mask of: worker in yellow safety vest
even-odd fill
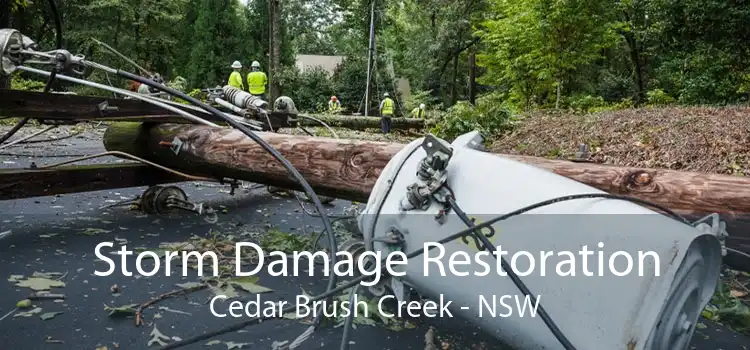
[[[381,118],[381,129],[383,133],[389,133],[391,128],[391,124],[392,120],[391,119],[393,115],[394,109],[394,104],[393,100],[389,98],[389,94],[387,92],[383,94],[384,99],[381,102],[379,107]]]
[[[425,114],[425,104],[420,104],[419,107],[415,107],[411,112],[411,116],[414,118],[420,118],[420,119],[424,118]]]
[[[233,70],[228,79],[227,85],[234,87],[241,90],[244,90],[242,80],[242,76],[240,72],[242,65],[239,61],[234,61],[231,66]]]
[[[251,72],[247,76],[247,82],[249,89],[250,94],[261,98],[265,98],[266,87],[268,82],[267,76],[264,72],[260,71],[260,63],[257,61],[253,61],[251,65]]]
[[[336,96],[332,96],[328,103],[328,109],[329,113],[336,114],[340,112],[341,110],[341,104],[339,100],[338,100]]]

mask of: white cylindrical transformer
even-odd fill
[[[227,85],[222,88],[227,100],[236,106],[244,109],[257,108],[268,109],[268,103],[262,99],[244,91],[228,85]]]
[[[562,332],[578,350],[684,350],[688,346],[701,312],[714,293],[721,268],[721,245],[717,237],[671,217],[625,200],[588,198],[561,202],[539,208],[494,224],[490,240],[507,254],[503,255]],[[446,302],[451,313],[437,317],[461,316],[473,321],[507,345],[519,349],[564,349],[517,287],[491,255],[482,252],[481,245],[469,238],[449,242],[396,268],[406,273],[398,281],[432,300]],[[478,132],[460,136],[452,145],[452,155],[446,169],[446,183],[460,208],[479,223],[539,202],[567,195],[604,192],[554,173],[477,149],[481,143]],[[418,181],[417,172],[426,153],[420,139],[409,144],[393,158],[381,174],[359,219],[359,227],[364,235],[367,248],[385,255],[395,250],[410,253],[468,227],[452,210],[441,220],[436,219],[445,206],[433,199],[426,208],[402,210],[408,187]],[[397,232],[403,238],[401,247],[383,241]]]

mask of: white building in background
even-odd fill
[[[296,55],[296,67],[302,72],[319,67],[326,71],[329,75],[333,75],[339,64],[341,64],[346,57],[342,56],[307,55]],[[408,80],[404,78],[396,78],[396,89],[398,89],[403,99],[408,101],[411,97],[411,88]],[[390,71],[390,74],[394,74],[392,63],[389,62],[388,67]],[[392,87],[388,87],[387,90],[392,90]],[[366,85],[366,82],[362,82],[363,86]]]
[[[331,75],[332,75],[337,67],[345,58],[345,56],[334,56],[312,55],[296,55],[296,65],[298,69],[302,72],[316,67],[320,67]]]

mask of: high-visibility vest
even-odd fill
[[[389,98],[387,98],[383,100],[383,102],[381,110],[381,115],[392,115],[393,113],[393,102],[394,101]]]
[[[227,85],[237,88],[241,90],[244,90],[242,82],[242,78],[240,73],[238,71],[234,71],[230,74]]]
[[[413,109],[411,113],[413,117],[418,118],[423,118],[424,116],[425,111],[424,110],[417,107]]]
[[[260,95],[265,93],[266,86],[267,82],[267,77],[265,73],[259,71],[250,72],[247,76],[247,80],[249,91],[252,95]]]

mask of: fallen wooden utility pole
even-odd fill
[[[300,190],[281,165],[253,141],[237,130],[178,124],[160,124],[116,123],[109,127],[104,136],[106,150],[126,152],[187,173],[217,178],[224,177]],[[725,220],[744,221],[750,216],[750,178],[669,170],[630,168],[555,160],[524,156],[500,155],[545,169],[610,193],[633,196],[659,204],[691,217],[717,212],[723,215]],[[270,133],[262,133],[262,138],[275,148],[296,167],[319,194],[366,203],[370,192],[382,171],[393,155],[403,148],[403,144],[353,140],[342,140]],[[750,234],[742,234],[743,230],[735,234],[730,245],[750,252]],[[175,137],[183,143],[176,155],[169,147]]]
[[[380,117],[374,117],[352,116],[330,115],[311,115],[314,117],[323,121],[331,127],[340,127],[355,130],[376,129],[380,129]],[[406,118],[392,118],[392,123],[391,128],[404,130],[409,129],[423,129],[434,125],[434,121],[428,119]],[[320,126],[320,124],[312,120],[300,118],[299,123],[304,126]]]
[[[115,123],[103,134],[107,151],[123,151],[164,165],[195,174],[229,177],[250,181],[261,178],[276,185],[280,183],[292,183],[283,167],[254,142],[238,130],[179,124],[163,124]],[[682,211],[718,212],[724,214],[750,214],[750,178],[658,169],[629,168],[513,155],[500,155],[533,165],[611,193],[634,196]],[[269,133],[261,133],[263,139],[276,148],[298,168],[314,188],[331,191],[344,196],[340,198],[362,201],[366,200],[380,173],[393,155],[403,148],[403,144],[353,140],[341,140]],[[184,143],[177,156],[166,145],[177,137]]]

